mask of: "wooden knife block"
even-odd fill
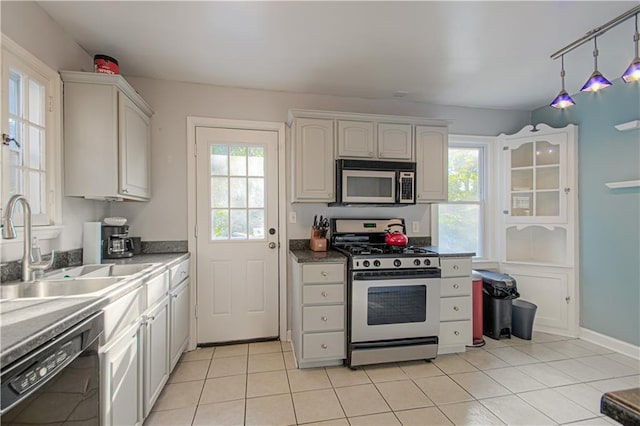
[[[320,232],[316,230],[312,230],[311,234],[310,243],[310,250],[317,252],[323,252],[327,251],[327,242],[326,238],[320,236]]]

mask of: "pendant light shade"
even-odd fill
[[[575,105],[575,103],[568,93],[566,92],[564,78],[565,78],[564,61],[564,54],[561,57],[561,74],[562,88],[561,90],[551,103],[550,106],[556,108],[563,109]]]
[[[635,81],[640,81],[640,58],[639,43],[640,35],[638,32],[638,16],[636,13],[635,18],[635,29],[634,38],[635,56],[631,63],[622,76],[622,79],[627,83]]]
[[[593,53],[594,59],[594,71],[591,75],[587,81],[580,90],[584,92],[596,92],[602,89],[611,85],[612,83],[608,80],[598,71],[597,60],[598,55],[597,42],[597,37],[594,37],[594,49]]]

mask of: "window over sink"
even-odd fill
[[[1,123],[3,138],[1,161],[2,165],[1,208],[5,207],[6,202],[10,196],[17,193],[25,195],[29,201],[32,212],[32,223],[36,227],[50,227],[61,223],[61,190],[60,141],[61,118],[60,109],[61,81],[58,73],[3,35],[2,40],[2,112]],[[41,234],[35,229],[34,235],[44,238],[57,236],[57,232]],[[22,225],[21,211],[18,212],[17,225]]]

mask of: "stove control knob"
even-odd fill
[[[414,263],[415,266],[420,266],[421,263],[419,259],[415,259],[413,263]]]
[[[363,261],[363,265],[364,267],[368,267],[370,266],[370,262],[368,260],[364,260],[366,261]]]
[[[431,260],[429,259],[425,259],[424,262],[424,264],[428,266],[431,265]]]
[[[381,264],[382,263],[378,260],[375,260],[373,263],[373,264],[375,267],[379,267]]]
[[[394,266],[396,267],[400,267],[402,263],[399,259],[395,259],[393,262]]]

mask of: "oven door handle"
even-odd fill
[[[410,271],[413,273],[408,273],[404,270],[403,273],[390,273],[390,274],[374,272],[353,272],[352,277],[353,281],[374,281],[389,280],[398,281],[418,279],[438,279],[442,276],[440,270],[424,270],[422,271]]]

